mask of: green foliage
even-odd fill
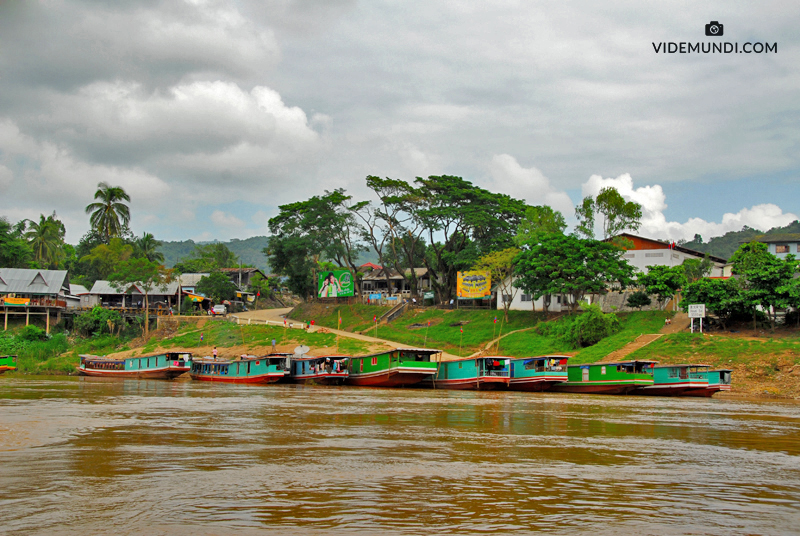
[[[143,236],[135,240],[134,245],[134,254],[138,257],[142,257],[153,262],[164,263],[164,254],[158,251],[163,242],[157,241],[151,233],[144,233]]]
[[[190,257],[180,262],[176,263],[174,267],[177,272],[182,273],[204,273],[209,272],[223,268],[233,268],[239,266],[239,259],[224,243],[214,243],[205,245],[196,245]]]
[[[33,260],[33,249],[23,237],[24,221],[12,226],[8,220],[4,217],[0,217],[0,266],[12,268],[29,268]]]
[[[76,316],[73,324],[75,331],[84,336],[96,336],[105,333],[111,333],[112,325],[115,329],[123,323],[121,315],[116,311],[96,306],[90,311]]]
[[[702,260],[686,258],[682,264],[686,280],[690,283],[708,276],[711,272],[713,265],[707,254]]]
[[[539,335],[556,339],[569,349],[577,349],[591,346],[621,330],[621,323],[614,313],[604,314],[599,305],[585,303],[580,304],[585,311],[579,315],[570,315],[557,322],[540,323],[535,330]]]
[[[641,312],[642,307],[651,305],[651,300],[646,292],[640,290],[633,293],[628,297],[627,301],[627,305],[632,308],[638,307]]]
[[[189,315],[193,313],[196,308],[195,303],[190,297],[186,296],[181,303],[180,312],[183,315]]]
[[[243,266],[251,266],[259,268],[267,274],[270,270],[262,250],[269,245],[269,238],[265,236],[255,236],[243,240],[233,239],[227,242],[218,242],[228,249]],[[163,241],[157,250],[164,255],[163,264],[167,267],[174,267],[181,261],[194,256],[194,251],[198,244],[191,240],[183,241]],[[191,270],[183,270],[179,273],[189,273]],[[238,267],[237,263],[229,267]]]
[[[696,234],[692,241],[681,243],[684,247],[727,259],[730,258],[743,242],[748,242],[752,240],[763,233],[759,230],[744,226],[741,231],[730,231],[719,237],[714,237],[704,244],[702,237]]]
[[[94,198],[99,201],[89,204],[86,208],[86,213],[91,215],[90,220],[93,229],[104,238],[107,244],[112,237],[119,237],[123,235],[130,221],[130,213],[129,208],[123,201],[131,202],[130,196],[120,187],[113,187],[105,182],[100,182]]]
[[[705,304],[708,312],[718,317],[723,325],[736,313],[745,310],[741,299],[739,285],[736,279],[713,279],[703,278],[689,284],[684,288],[681,302],[681,306],[685,312],[691,304]]]
[[[32,220],[27,220],[27,229],[24,236],[29,241],[34,253],[34,259],[40,268],[57,269],[65,257],[64,246],[65,226],[57,217],[55,211],[53,214],[46,217],[42,214],[38,223]]]
[[[519,247],[530,246],[538,242],[541,236],[551,234],[563,234],[567,227],[566,221],[561,213],[545,205],[543,206],[531,206],[526,209],[525,216],[520,222],[517,229],[517,233],[514,239],[514,243]]]
[[[662,305],[679,290],[686,285],[686,278],[683,266],[676,266],[672,267],[662,266],[647,266],[648,273],[639,275],[637,281],[643,287],[648,295],[655,295],[659,303]]]
[[[575,232],[588,238],[594,238],[595,221],[598,214],[602,216],[603,240],[627,230],[635,231],[641,226],[642,209],[641,205],[632,201],[626,201],[614,187],[606,187],[601,189],[596,198],[586,197],[575,209],[576,216],[579,222]]]
[[[581,239],[572,235],[552,234],[541,237],[540,242],[521,252],[517,257],[515,271],[518,277],[516,285],[533,294],[535,300],[544,295],[571,295],[574,309],[586,294],[604,293],[611,283],[623,288],[630,284],[634,269],[622,259],[623,250],[612,244],[591,239]]]
[[[473,269],[489,271],[492,283],[497,287],[499,296],[506,295],[510,296],[511,300],[502,302],[504,309],[504,318],[508,322],[508,313],[513,299],[517,291],[517,287],[513,283],[512,277],[514,270],[515,260],[520,251],[518,248],[513,247],[490,253],[481,257],[475,265]]]
[[[225,274],[219,271],[212,271],[209,275],[201,278],[196,287],[197,292],[202,293],[216,303],[220,303],[225,300],[230,300],[234,299],[237,289],[236,284]]]
[[[132,258],[134,251],[133,245],[127,244],[122,238],[110,238],[109,244],[102,243],[92,249],[90,254],[83,257],[80,261],[90,275],[92,281],[100,279],[108,279],[122,264]]]
[[[40,341],[47,340],[48,336],[46,332],[36,326],[32,325],[27,325],[19,330],[16,336],[21,340],[30,342],[35,341]]]

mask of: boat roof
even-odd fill
[[[547,355],[535,356],[523,357],[513,358],[511,359],[518,360],[543,359],[556,359],[554,358],[563,359],[569,359],[574,356],[554,354],[552,355]]]
[[[352,356],[360,358],[363,357],[370,357],[383,355],[391,352],[398,351],[410,352],[423,353],[431,354],[442,353],[442,350],[437,349],[423,348],[400,347],[371,354]]]
[[[733,370],[731,369],[713,369],[708,372],[733,372]]]
[[[655,368],[686,367],[710,367],[710,365],[706,364],[693,363],[689,364],[665,364],[656,366]]]
[[[571,366],[578,366],[601,365],[633,365],[638,363],[649,364],[655,364],[659,361],[645,360],[629,360],[627,361],[599,362],[595,363],[590,363],[570,365]]]
[[[243,357],[239,357],[232,359],[215,359],[209,356],[194,358],[193,361],[197,363],[214,364],[228,364],[236,362],[253,361],[272,358],[274,359],[278,358],[282,359],[285,357],[281,355],[276,355],[265,355],[259,356],[247,355]]]
[[[294,357],[291,359],[294,361],[308,361],[313,360],[330,358],[335,359],[344,359],[353,357],[348,355],[340,355],[335,355],[312,356]]]

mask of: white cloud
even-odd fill
[[[211,220],[214,224],[225,227],[235,227],[244,228],[245,226],[244,222],[240,219],[232,215],[221,210],[214,210],[211,215]]]
[[[773,227],[784,226],[798,219],[798,215],[783,211],[779,206],[770,203],[755,205],[749,208],[742,208],[738,213],[725,213],[720,222],[711,222],[701,218],[691,218],[684,223],[668,221],[663,211],[667,209],[666,197],[660,184],[635,188],[632,177],[627,173],[614,178],[603,178],[599,175],[593,175],[582,186],[582,195],[596,196],[603,187],[615,187],[626,200],[637,202],[642,205],[642,224],[637,233],[646,237],[675,240],[682,239],[690,240],[698,233],[706,239],[716,236],[720,236],[730,231],[738,231],[747,226],[765,231]]]
[[[522,198],[530,205],[548,205],[557,210],[567,217],[572,216],[574,205],[566,192],[558,190],[553,186],[548,178],[536,167],[523,168],[514,157],[507,154],[493,155],[489,170],[493,181],[492,186],[494,190],[510,195],[516,198]]]

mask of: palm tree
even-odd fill
[[[155,239],[151,233],[144,233],[143,236],[135,241],[134,245],[137,251],[138,256],[144,257],[153,262],[158,262],[159,264],[163,264],[165,255],[157,250],[162,244],[162,242]]]
[[[46,217],[42,214],[38,223],[32,220],[27,220],[27,229],[24,235],[25,239],[28,240],[34,252],[34,260],[42,266],[50,268],[57,268],[64,255],[63,248],[64,244],[65,228],[54,211],[53,215]]]
[[[104,237],[106,244],[113,237],[120,236],[129,223],[130,219],[129,207],[121,201],[130,201],[130,197],[122,187],[113,187],[105,182],[100,182],[93,198],[100,201],[89,204],[85,209],[87,214],[91,214],[90,221],[93,228]]]

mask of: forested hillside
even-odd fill
[[[695,235],[694,240],[680,244],[689,248],[728,259],[742,243],[746,243],[759,236],[765,235],[769,236],[781,234],[794,233],[800,233],[800,221],[795,221],[784,227],[775,227],[766,232],[745,226],[741,231],[731,231],[720,237],[713,237],[707,242],[703,242],[703,238],[699,235]]]
[[[265,236],[256,236],[244,240],[234,239],[230,241],[221,243],[227,246],[240,260],[245,265],[251,265],[269,273],[269,267],[265,256],[262,251],[268,244],[269,238]],[[184,260],[190,256],[196,245],[201,244],[206,244],[206,242],[196,243],[190,239],[185,241],[176,241],[172,242],[166,241],[160,246],[159,251],[164,254],[165,262],[165,266],[170,267],[174,266],[178,260]]]

